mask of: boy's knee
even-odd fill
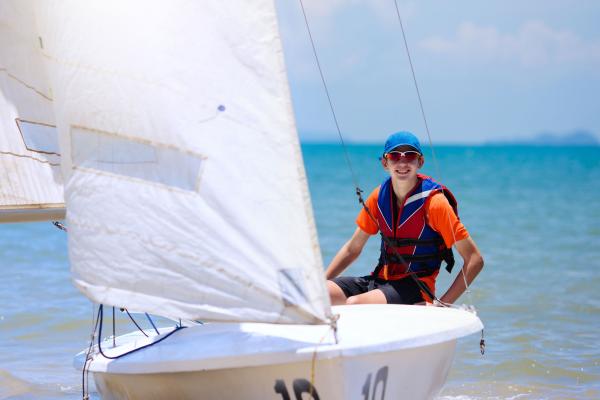
[[[351,296],[346,299],[346,303],[347,305],[351,305],[360,304],[360,300],[359,296]]]
[[[334,305],[341,305],[346,303],[346,297],[343,291],[337,284],[333,282],[328,280],[327,282],[327,286],[330,298],[331,304]]]

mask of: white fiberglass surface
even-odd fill
[[[218,323],[201,325],[181,330],[160,343],[112,362],[98,356],[91,366],[91,371],[104,371],[118,373],[153,373],[171,371],[191,371],[199,369],[214,369],[288,363],[309,360],[316,351],[319,358],[353,357],[366,354],[420,347],[454,340],[478,331],[483,327],[476,315],[462,310],[420,306],[367,305],[334,307],[333,311],[339,315],[337,335],[337,344],[332,329],[326,325],[288,325],[253,323],[231,324]],[[140,335],[132,335],[130,340],[124,339],[125,344],[112,349],[107,342],[103,349],[107,355],[114,356],[151,342]]]

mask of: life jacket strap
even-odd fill
[[[382,249],[378,262],[371,276],[378,277],[381,270],[385,265],[391,263],[407,265],[410,261],[420,261],[422,262],[442,260],[447,264],[445,268],[450,274],[455,264],[453,252],[451,248],[446,248],[433,254],[423,255],[418,256],[414,255],[390,254],[386,254],[386,250]],[[429,244],[443,244],[443,239],[394,239],[381,234],[382,240],[387,248],[391,248],[397,251],[397,247],[393,246],[393,242],[409,243],[426,242]],[[412,272],[421,277],[431,275],[439,269],[426,269]],[[407,246],[406,243],[401,246]],[[421,259],[416,259],[418,257]]]
[[[426,262],[442,260],[447,264],[445,268],[450,274],[455,264],[455,261],[452,249],[447,249],[447,248],[433,254],[419,255],[391,254],[382,254],[376,267],[374,273],[377,276],[382,267],[386,264],[401,264],[405,265],[411,262]],[[438,270],[436,269],[428,269],[414,272],[420,276],[427,276]]]
[[[387,237],[380,233],[381,237],[387,248],[392,248],[414,246],[436,246],[444,248],[436,253],[424,255],[415,255],[393,254],[384,254],[386,260],[380,260],[380,264],[386,262],[400,264],[411,262],[446,261],[446,269],[450,274],[455,263],[455,261],[452,250],[444,247],[444,244],[443,238],[422,239],[414,238],[395,238]]]
[[[446,261],[447,265],[446,269],[450,272],[454,263],[454,259],[453,254],[451,249],[444,249],[434,253],[420,255],[406,254],[386,254],[386,260],[388,263],[401,264],[413,262]]]
[[[416,246],[420,245],[423,246],[440,246],[444,244],[443,238],[422,239],[414,238],[402,238],[398,239],[392,238],[387,238],[387,244],[395,247]]]
[[[443,257],[443,261],[447,263],[445,268],[449,274],[451,272],[455,264],[455,260],[452,249],[450,248],[451,249],[446,248],[444,251]]]

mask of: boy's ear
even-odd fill
[[[380,159],[382,167],[387,170],[387,159],[384,157],[383,157]]]
[[[418,167],[420,168],[423,167],[425,159],[424,160],[424,156],[420,156],[419,159]]]

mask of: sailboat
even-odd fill
[[[303,399],[430,399],[438,393],[448,375],[457,339],[481,330],[483,325],[474,313],[454,308],[390,305],[330,306],[289,90],[273,0],[241,2],[206,1],[1,1],[0,94],[2,117],[0,151],[3,172],[13,174],[14,187],[2,186],[1,200],[10,207],[0,213],[12,221],[58,219],[66,203],[69,257],[74,285],[94,303],[162,316],[179,322],[173,327],[139,331],[105,340],[98,331],[98,340],[76,357],[75,364],[93,377],[103,399],[238,399],[242,398]],[[12,201],[5,193],[14,192],[18,182],[22,201]],[[103,329],[100,307],[95,328]]]
[[[37,38],[31,31],[31,26],[35,24],[33,13],[24,11],[21,4],[14,4],[2,1],[0,7],[0,222],[13,222],[59,220],[65,217],[62,174],[60,168],[60,153],[52,100],[52,94],[46,74],[42,57],[38,50]]]

